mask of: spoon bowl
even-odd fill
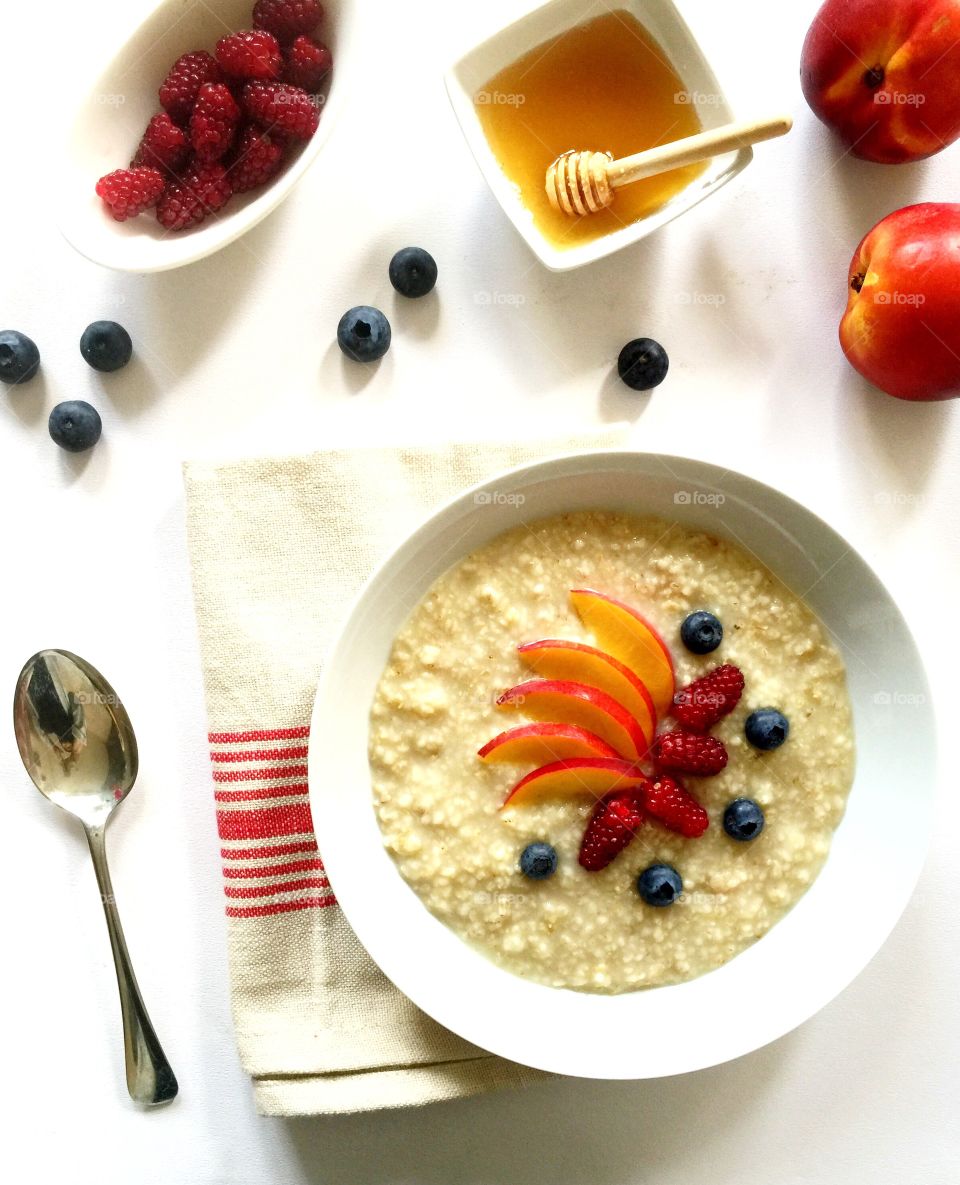
[[[51,801],[89,826],[104,826],[108,817],[132,789],[138,772],[138,750],[131,722],[119,697],[103,677],[85,661],[66,651],[48,650],[35,655],[25,667],[17,686],[14,710],[15,733],[22,760],[37,789]]]
[[[17,744],[26,770],[41,794],[83,823],[102,899],[118,979],[124,1036],[126,1078],[129,1095],[137,1102],[148,1106],[171,1101],[179,1091],[176,1077],[162,1050],[140,994],[121,926],[106,859],[105,830],[109,817],[132,789],[138,772],[138,749],[132,725],[119,696],[93,666],[68,651],[52,649],[39,652],[26,663],[17,682],[14,700],[14,725]]]
[[[124,222],[114,222],[93,190],[100,176],[127,165],[151,116],[160,111],[157,89],[178,56],[200,48],[212,53],[216,42],[228,32],[251,28],[253,0],[163,0],[126,41],[80,101],[65,143],[60,230],[75,249],[93,262],[124,272],[155,272],[183,266],[219,250],[252,228],[283,201],[318,156],[329,137],[343,102],[344,87],[352,67],[356,0],[324,0],[325,15],[317,36],[332,49],[334,64],[326,91],[318,129],[312,138],[294,151],[278,174],[263,187],[233,197],[223,211],[188,231],[166,232],[150,211]]]

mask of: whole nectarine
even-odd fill
[[[960,203],[923,203],[902,208],[885,217],[865,235],[854,254],[848,274],[848,305],[840,324],[840,341],[846,357],[861,374],[888,394],[907,400],[925,401],[946,399],[960,394]]]
[[[855,156],[885,164],[918,160],[940,151],[960,136],[960,0],[825,0],[807,34],[801,55],[801,82],[804,95],[815,114],[841,137]]]

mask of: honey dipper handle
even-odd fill
[[[787,114],[765,120],[735,122],[610,162],[606,170],[608,183],[615,188],[673,169],[689,165],[766,140],[785,135],[792,126],[792,119]]]

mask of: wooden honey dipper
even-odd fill
[[[792,126],[792,118],[784,115],[765,120],[732,123],[635,154],[615,160],[607,153],[588,151],[571,151],[560,156],[547,168],[545,189],[552,207],[572,216],[594,213],[613,204],[615,188],[671,170],[700,162],[725,153],[786,134]]]

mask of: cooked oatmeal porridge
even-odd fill
[[[851,712],[842,660],[813,612],[749,553],[727,542],[661,520],[587,511],[552,518],[510,531],[461,561],[437,580],[398,635],[372,705],[369,752],[376,809],[386,848],[427,908],[466,941],[517,975],[560,987],[611,994],[686,980],[720,966],[764,934],[806,892],[826,858],[852,782],[854,755]],[[724,663],[740,668],[745,686],[737,705],[708,729],[727,748],[728,764],[713,777],[674,773],[710,818],[703,835],[688,839],[649,816],[623,850],[600,871],[587,871],[577,860],[599,796],[563,790],[521,796],[502,810],[507,794],[537,763],[484,762],[477,753],[494,736],[529,722],[522,698],[511,713],[496,704],[502,691],[540,675],[521,661],[517,645],[550,638],[601,646],[571,602],[571,590],[587,587],[634,608],[659,632],[673,660],[678,690]],[[681,642],[680,623],[696,610],[707,610],[723,624],[723,642],[711,653],[695,655]],[[772,706],[789,720],[789,737],[777,749],[761,750],[745,738],[745,723],[754,710]],[[666,908],[655,907],[638,890],[639,874],[665,864],[682,878],[682,893]],[[762,829],[749,843],[730,836],[723,822],[726,808],[745,798],[761,811]],[[539,880],[520,870],[520,854],[533,843],[546,843],[556,852],[556,871]],[[678,728],[668,713],[656,723],[660,731]]]

